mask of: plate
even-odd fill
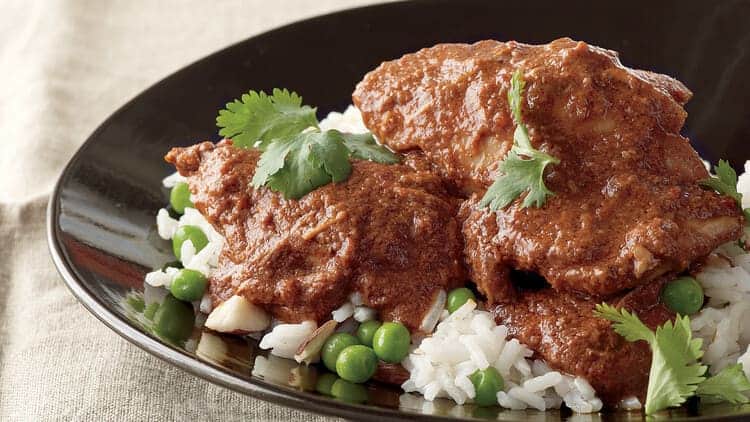
[[[426,402],[417,396],[402,398],[397,388],[380,385],[368,386],[366,404],[346,403],[315,393],[315,369],[298,368],[292,362],[271,357],[258,349],[256,341],[208,334],[189,329],[193,311],[179,308],[186,321],[186,335],[179,338],[162,335],[143,314],[149,312],[148,304],[159,299],[159,291],[142,287],[145,273],[171,260],[170,246],[156,235],[154,215],[168,201],[168,192],[161,186],[160,179],[174,171],[161,159],[171,146],[184,146],[203,140],[219,140],[214,116],[224,104],[249,89],[289,88],[303,94],[306,103],[318,105],[319,117],[348,105],[354,85],[380,62],[440,42],[470,42],[488,38],[541,44],[565,35],[619,51],[624,64],[676,76],[696,93],[687,107],[689,116],[685,131],[703,156],[712,161],[725,156],[737,169],[750,155],[750,84],[745,83],[750,70],[750,27],[745,22],[750,13],[750,1],[715,2],[674,0],[657,2],[633,0],[627,2],[547,1],[520,2],[476,1],[443,1],[394,3],[349,10],[295,23],[243,41],[188,66],[146,90],[109,117],[84,143],[63,171],[50,200],[48,214],[48,241],[54,261],[68,287],[90,312],[123,337],[147,351],[199,377],[264,400],[315,412],[367,420],[448,419],[554,420],[582,418],[567,412],[517,412],[454,405],[447,401]],[[714,419],[741,420],[750,416],[750,407],[721,406],[679,409],[661,414],[657,419]],[[584,416],[582,420],[640,420],[640,413],[618,412]]]

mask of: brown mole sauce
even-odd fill
[[[585,378],[595,389],[599,398],[609,407],[616,407],[622,399],[634,396],[644,403],[651,361],[651,354],[648,343],[641,341],[631,343],[612,330],[610,322],[594,316],[595,305],[604,300],[587,297],[580,297],[572,293],[556,291],[550,287],[538,290],[520,291],[513,303],[487,306],[498,323],[508,326],[510,335],[534,350],[536,358],[544,359],[551,368]],[[608,300],[610,304],[635,312],[644,323],[652,329],[675,317],[673,313],[661,303],[659,295],[666,278],[654,283],[640,287],[622,296]]]
[[[513,301],[508,274],[511,269],[539,273],[556,289],[591,296],[612,296],[649,283],[663,275],[685,271],[691,262],[710,253],[716,246],[741,236],[744,220],[733,198],[706,189],[699,183],[710,176],[697,153],[680,133],[687,114],[682,106],[692,95],[680,82],[667,76],[623,67],[616,53],[564,37],[541,46],[488,40],[470,44],[439,44],[384,63],[363,78],[352,96],[367,126],[382,142],[397,151],[420,150],[440,175],[467,199],[460,211],[470,277],[491,302]],[[559,159],[560,163],[548,166],[543,180],[553,193],[540,208],[523,207],[520,200],[497,212],[476,205],[496,176],[497,167],[512,146],[515,126],[509,112],[507,95],[513,73],[521,70],[526,84],[521,104],[523,119],[534,147]]]
[[[456,203],[446,194],[440,178],[425,170],[425,163],[416,155],[405,157],[403,164],[389,165],[353,160],[351,176],[345,182],[325,185],[294,201],[266,188],[253,189],[251,182],[259,155],[257,151],[234,147],[229,140],[216,145],[206,142],[186,148],[173,148],[165,158],[187,177],[196,207],[226,239],[217,270],[210,278],[210,293],[215,306],[235,294],[243,295],[251,302],[264,307],[280,320],[294,322],[312,319],[320,322],[330,319],[331,311],[342,305],[353,291],[359,292],[365,304],[379,311],[380,319],[401,321],[412,331],[417,330],[424,315],[440,290],[448,290],[465,283],[460,228],[456,218]]]

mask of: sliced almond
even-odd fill
[[[441,289],[435,296],[431,305],[431,306],[425,314],[419,327],[419,331],[428,334],[433,331],[439,320],[441,314],[445,307],[447,296],[444,290]]]
[[[209,315],[205,323],[206,327],[215,331],[224,333],[243,334],[265,330],[270,324],[270,316],[261,308],[252,304],[243,297],[235,295],[214,309]]]
[[[314,331],[301,343],[294,357],[295,360],[299,363],[311,364],[320,360],[320,352],[325,340],[333,334],[337,326],[337,322],[333,320],[329,320]]]
[[[638,279],[643,275],[649,270],[655,267],[658,262],[653,255],[647,248],[640,244],[637,244],[632,247],[632,251],[634,259],[634,274]]]

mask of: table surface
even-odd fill
[[[0,254],[0,419],[5,420],[328,420],[251,398],[202,381],[153,357],[119,337],[90,315],[70,294],[56,272],[46,249],[44,214],[49,194],[62,167],[87,136],[111,113],[143,89],[185,65],[223,47],[282,24],[340,9],[372,3],[366,0],[185,0],[181,1],[111,0],[107,1],[65,0],[35,1],[3,0],[0,9],[0,242],[6,247]]]

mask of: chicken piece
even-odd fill
[[[739,237],[742,232],[742,218],[733,199],[708,192],[696,186],[676,186],[650,185],[635,178],[613,197],[597,196],[564,202],[562,195],[553,197],[543,209],[521,209],[516,205],[496,213],[477,207],[477,196],[465,202],[460,211],[465,239],[465,255],[471,278],[492,303],[513,299],[514,289],[508,278],[510,268],[540,273],[555,289],[581,292],[589,295],[606,297],[649,282],[666,274],[676,274],[688,268],[691,262],[708,254],[720,244]]]
[[[360,292],[365,305],[379,310],[381,319],[401,321],[411,329],[417,329],[441,289],[448,290],[465,282],[460,227],[455,217],[455,203],[446,195],[441,179],[424,170],[425,164],[419,157],[409,156],[404,164],[388,165],[354,160],[351,177],[343,183],[326,185],[309,193],[299,200],[287,200],[280,194],[265,188],[253,189],[251,182],[259,155],[257,151],[233,147],[230,140],[215,145],[206,142],[187,148],[174,148],[166,157],[188,180],[196,207],[227,240],[218,267],[210,280],[210,294],[215,305],[238,293],[253,303],[264,307],[280,320],[294,322],[312,319],[320,322],[330,319],[330,313],[345,302],[352,292]]]
[[[679,133],[687,114],[681,106],[692,95],[682,84],[667,76],[624,68],[615,53],[565,38],[545,45],[534,46],[511,42],[484,41],[474,44],[443,44],[385,63],[365,77],[352,96],[367,126],[381,141],[397,151],[422,150],[437,171],[461,194],[472,197],[461,209],[467,258],[472,278],[492,302],[511,299],[513,292],[507,277],[510,268],[541,273],[555,288],[606,296],[643,284],[664,274],[682,271],[695,259],[704,256],[721,243],[740,237],[743,219],[733,199],[702,189],[697,182],[709,176],[696,152]],[[534,147],[561,160],[547,169],[545,184],[555,193],[542,208],[522,208],[518,202],[497,213],[477,208],[476,203],[494,179],[497,166],[511,148],[514,126],[508,108],[507,96],[511,75],[520,68],[526,82],[522,113]]]
[[[422,150],[435,165],[437,171],[466,194],[484,191],[493,181],[497,164],[512,147],[514,126],[509,112],[507,94],[512,74],[521,68],[527,85],[522,115],[536,147],[566,161],[561,165],[587,171],[596,171],[590,164],[602,161],[625,169],[639,162],[643,153],[638,148],[665,134],[678,134],[687,115],[682,106],[692,94],[679,82],[667,76],[623,67],[614,52],[567,39],[559,39],[549,44],[534,46],[514,42],[482,41],[475,44],[440,44],[380,65],[359,83],[353,95],[353,101],[362,113],[365,124],[380,140],[396,151]],[[688,162],[687,172],[693,171]]]
[[[507,325],[510,335],[534,350],[536,358],[541,358],[554,369],[585,378],[590,382],[603,402],[611,407],[617,406],[621,400],[634,395],[644,404],[651,361],[651,354],[648,344],[643,341],[631,343],[612,330],[610,322],[593,315],[596,302],[546,288],[536,291],[526,291],[519,293],[517,302],[497,305],[490,308],[498,324]],[[663,282],[658,282],[636,290],[613,302],[617,307],[622,306],[638,315],[653,330],[675,315],[659,302],[659,295]]]

